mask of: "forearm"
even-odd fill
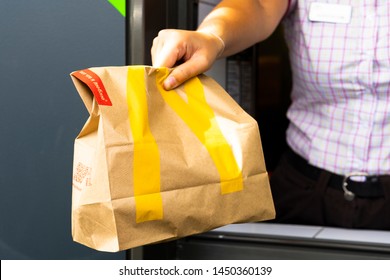
[[[227,56],[238,52],[254,44],[267,38],[276,28],[284,14],[287,8],[288,0],[224,0],[207,16],[198,28],[198,31],[211,33],[220,37],[225,42],[225,48],[222,56]]]

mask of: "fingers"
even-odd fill
[[[153,42],[152,51],[151,50],[153,68],[154,67],[173,67],[175,64],[177,60],[178,54],[178,48],[175,46],[173,41],[166,40],[162,39],[164,38],[156,37]]]
[[[163,85],[166,90],[172,89],[180,85],[191,78],[196,76],[208,70],[210,64],[206,62],[205,58],[198,56],[194,56],[188,60],[174,68],[170,74],[165,81]]]
[[[152,59],[152,63],[154,67],[172,67],[184,56],[186,52],[185,45],[186,39],[179,31],[173,30],[161,30],[158,35],[153,41],[153,45],[151,51]]]
[[[153,66],[156,67],[175,67],[171,73],[164,82],[163,86],[167,90],[175,88],[187,80],[208,70],[219,54],[221,49],[221,42],[216,42],[216,38],[205,33],[193,31],[177,30],[162,30],[154,40],[153,45],[151,50]],[[175,66],[179,61],[183,63],[181,65]]]

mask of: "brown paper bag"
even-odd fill
[[[204,75],[194,78],[175,90],[166,92],[162,87],[162,81],[169,73],[168,69],[143,66],[99,67],[72,72],[71,77],[90,115],[88,120],[75,141],[72,206],[72,234],[75,241],[97,250],[114,252],[143,245],[182,237],[207,231],[231,223],[260,221],[274,218],[275,214],[256,121],[240,108],[230,96],[212,79]]]

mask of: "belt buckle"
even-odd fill
[[[347,188],[348,184],[347,182],[349,178],[354,177],[365,177],[369,176],[369,174],[365,172],[353,172],[346,174],[344,177],[342,185],[342,188],[344,192],[344,197],[347,201],[351,201],[354,200],[355,196],[355,194]]]

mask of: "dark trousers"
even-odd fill
[[[299,172],[287,155],[284,155],[276,169],[271,176],[271,187],[276,210],[276,218],[274,222],[282,223],[326,226],[337,227],[367,229],[390,230],[390,176],[380,176],[379,178],[384,194],[380,197],[372,198],[356,197],[351,201],[346,201],[342,188],[329,185],[331,173],[324,171],[321,172],[317,180],[311,179]]]

